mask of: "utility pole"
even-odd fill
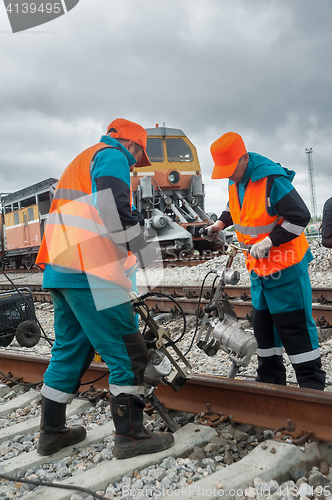
[[[314,173],[313,162],[312,158],[313,150],[312,148],[307,148],[305,151],[307,155],[308,174],[309,178],[310,197],[311,203],[312,214],[313,222],[317,222],[317,210],[316,197],[315,190]]]

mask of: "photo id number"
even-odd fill
[[[28,13],[32,14],[37,13],[45,13],[49,14],[52,13],[57,14],[61,13],[61,2],[53,3],[42,3],[37,5],[33,2],[26,2],[21,4],[17,3],[9,3],[6,8],[7,12],[12,13],[24,13],[28,14]]]

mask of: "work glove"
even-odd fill
[[[268,257],[269,251],[273,245],[271,239],[267,236],[265,239],[253,245],[250,250],[250,255],[255,258],[257,259],[264,258]]]
[[[151,243],[135,253],[139,261],[141,268],[144,269],[148,267],[156,258],[157,254],[156,248]]]

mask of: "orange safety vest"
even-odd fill
[[[114,282],[127,289],[131,289],[132,284],[123,271],[133,266],[137,258],[132,254],[122,252],[118,246],[114,244],[109,233],[91,200],[92,188],[90,169],[96,154],[101,150],[112,147],[101,142],[81,152],[68,166],[58,182],[45,229],[43,238],[36,262],[40,267],[44,268],[46,264],[52,264],[64,268],[73,269]]]
[[[282,224],[284,218],[277,215],[275,216],[270,216],[267,210],[267,198],[266,194],[267,182],[267,177],[254,182],[249,180],[241,208],[236,185],[235,183],[229,186],[229,206],[234,226],[240,246],[245,246],[252,245],[261,241],[268,236],[277,224]],[[298,263],[302,260],[309,246],[304,233],[303,233],[289,242],[282,244],[278,247],[271,247],[268,258],[256,259],[246,252],[246,266],[249,272],[254,271],[260,276],[267,276],[282,270]]]

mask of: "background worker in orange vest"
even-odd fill
[[[142,336],[136,325],[129,295],[132,285],[126,274],[138,257],[143,268],[147,267],[156,258],[156,249],[145,242],[140,222],[141,217],[132,210],[130,188],[130,171],[134,166],[141,167],[151,165],[146,153],[147,133],[139,124],[123,119],[116,119],[108,127],[107,132],[98,143],[79,154],[67,167],[58,182],[36,263],[44,269],[43,287],[50,290],[54,306],[54,323],[55,337],[50,364],[44,375],[44,384],[42,388],[42,408],[41,429],[37,451],[42,455],[53,454],[64,446],[82,441],[87,434],[83,426],[69,428],[65,426],[66,414],[66,404],[71,402],[80,385],[80,380],[97,351],[110,369],[109,386],[111,397],[111,409],[116,432],[113,454],[117,459],[165,450],[173,444],[173,436],[169,433],[150,433],[142,426],[144,403],[142,396],[144,389],[144,372],[147,362],[147,349]]]
[[[248,153],[241,136],[231,131],[222,136],[211,145],[211,152],[214,163],[212,179],[229,178],[229,201],[225,210],[214,224],[208,228],[208,235],[214,241],[219,231],[233,224],[240,246],[250,247],[250,254],[246,254],[246,266],[250,273],[254,331],[258,344],[257,354],[258,358],[257,381],[279,384],[286,384],[286,373],[282,358],[283,345],[295,371],[298,382],[301,387],[324,390],[325,382],[325,373],[321,368],[321,362],[317,331],[312,315],[312,294],[308,271],[308,264],[313,258],[303,231],[310,220],[310,214],[304,202],[292,185],[295,172],[289,170],[256,153]]]

